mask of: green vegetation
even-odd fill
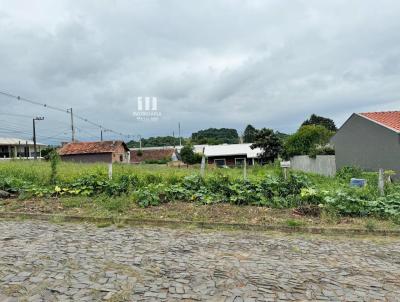
[[[52,150],[49,154],[49,158],[51,165],[50,184],[56,184],[57,180],[57,167],[60,161],[60,157],[57,152],[56,150]]]
[[[169,146],[177,146],[181,143],[179,137],[167,136],[158,136],[156,137],[142,138],[142,147],[150,147]],[[140,142],[138,141],[132,140],[127,143],[128,148],[139,148],[140,146]],[[182,137],[182,143],[184,143],[184,139]]]
[[[205,144],[214,145],[226,143],[229,144],[234,144],[239,143],[239,138],[238,133],[236,129],[220,128],[222,129],[210,128],[205,130],[201,130],[192,134],[191,139],[193,144]]]
[[[301,127],[297,132],[289,137],[286,141],[284,147],[284,157],[287,158],[297,155],[312,155],[319,154],[317,149],[324,149],[326,144],[327,144],[334,133],[323,126],[319,125],[307,125]]]
[[[310,118],[307,120],[303,122],[302,126],[311,125],[319,125],[324,127],[328,130],[334,132],[338,131],[337,130],[337,128],[333,120],[331,119],[320,116],[318,116],[314,114],[312,114]]]
[[[244,131],[243,138],[243,142],[246,143],[253,143],[255,141],[255,137],[257,132],[257,129],[251,125],[247,125]]]
[[[181,158],[184,163],[189,164],[194,164],[201,163],[202,157],[203,156],[199,154],[194,152],[194,149],[192,145],[186,145],[181,149],[180,154]]]
[[[319,216],[332,221],[341,216],[352,217],[371,217],[389,219],[400,224],[400,185],[388,183],[385,189],[386,196],[380,196],[377,186],[377,174],[363,172],[356,168],[343,168],[335,179],[309,174],[291,172],[286,180],[281,174],[281,170],[273,165],[249,168],[247,180],[243,180],[242,169],[209,169],[203,179],[199,174],[199,169],[189,168],[173,168],[164,166],[148,165],[135,166],[115,164],[113,170],[113,180],[107,178],[107,164],[88,164],[58,163],[56,183],[52,184],[50,177],[52,169],[50,162],[10,161],[0,163],[0,188],[19,195],[20,200],[28,200],[32,198],[38,202],[43,198],[64,199],[66,207],[78,207],[96,200],[96,204],[106,211],[116,213],[125,213],[133,204],[143,207],[155,206],[176,201],[207,205],[228,204],[243,206],[249,205],[274,209],[295,209],[300,215]],[[360,177],[367,178],[367,186],[363,188],[349,188],[348,178],[352,177]]]
[[[274,162],[275,159],[277,159],[282,150],[282,142],[280,138],[276,135],[272,129],[264,128],[255,132],[254,142],[251,146],[252,149],[257,148],[261,148],[262,152],[260,155],[261,160],[265,163]]]

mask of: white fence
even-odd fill
[[[334,155],[317,155],[316,158],[311,158],[307,155],[301,156],[295,156],[290,159],[291,165],[292,170],[298,170],[300,171],[313,173],[326,176],[334,176],[336,173],[336,164]]]

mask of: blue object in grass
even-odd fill
[[[350,182],[350,186],[353,187],[365,187],[367,182],[366,179],[351,178]]]

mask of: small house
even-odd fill
[[[341,127],[331,140],[331,142],[334,146],[336,159],[336,167],[339,169],[345,166],[356,166],[371,171],[377,171],[381,168],[387,170],[393,170],[400,174],[400,111],[390,111],[388,112],[376,112],[356,113],[352,114],[346,122]]]
[[[242,166],[246,160],[247,165],[253,165],[260,162],[259,160],[259,156],[262,152],[261,148],[250,149],[251,143],[245,144],[234,144],[212,145],[208,145],[204,147],[204,153],[207,158],[209,164],[214,164],[217,166]]]
[[[122,163],[129,163],[129,149],[126,144],[122,141],[98,141],[96,142],[73,142],[66,144],[57,150],[62,160],[65,161],[79,162],[90,163],[100,162],[113,163],[117,162]]]
[[[34,143],[33,141],[20,138],[0,138],[0,159],[7,159],[16,158],[33,159],[35,154],[34,147]],[[36,149],[38,159],[41,157],[41,150],[47,145],[39,143],[36,143],[37,148]]]

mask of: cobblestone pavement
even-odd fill
[[[379,241],[363,239],[351,239],[310,236],[306,237],[271,234],[254,234],[242,232],[227,232],[128,227],[120,229],[115,227],[99,228],[93,225],[79,224],[55,224],[31,221],[10,221],[0,220],[0,301],[224,301],[302,301],[306,300],[359,301],[400,301],[400,239],[387,239]]]

